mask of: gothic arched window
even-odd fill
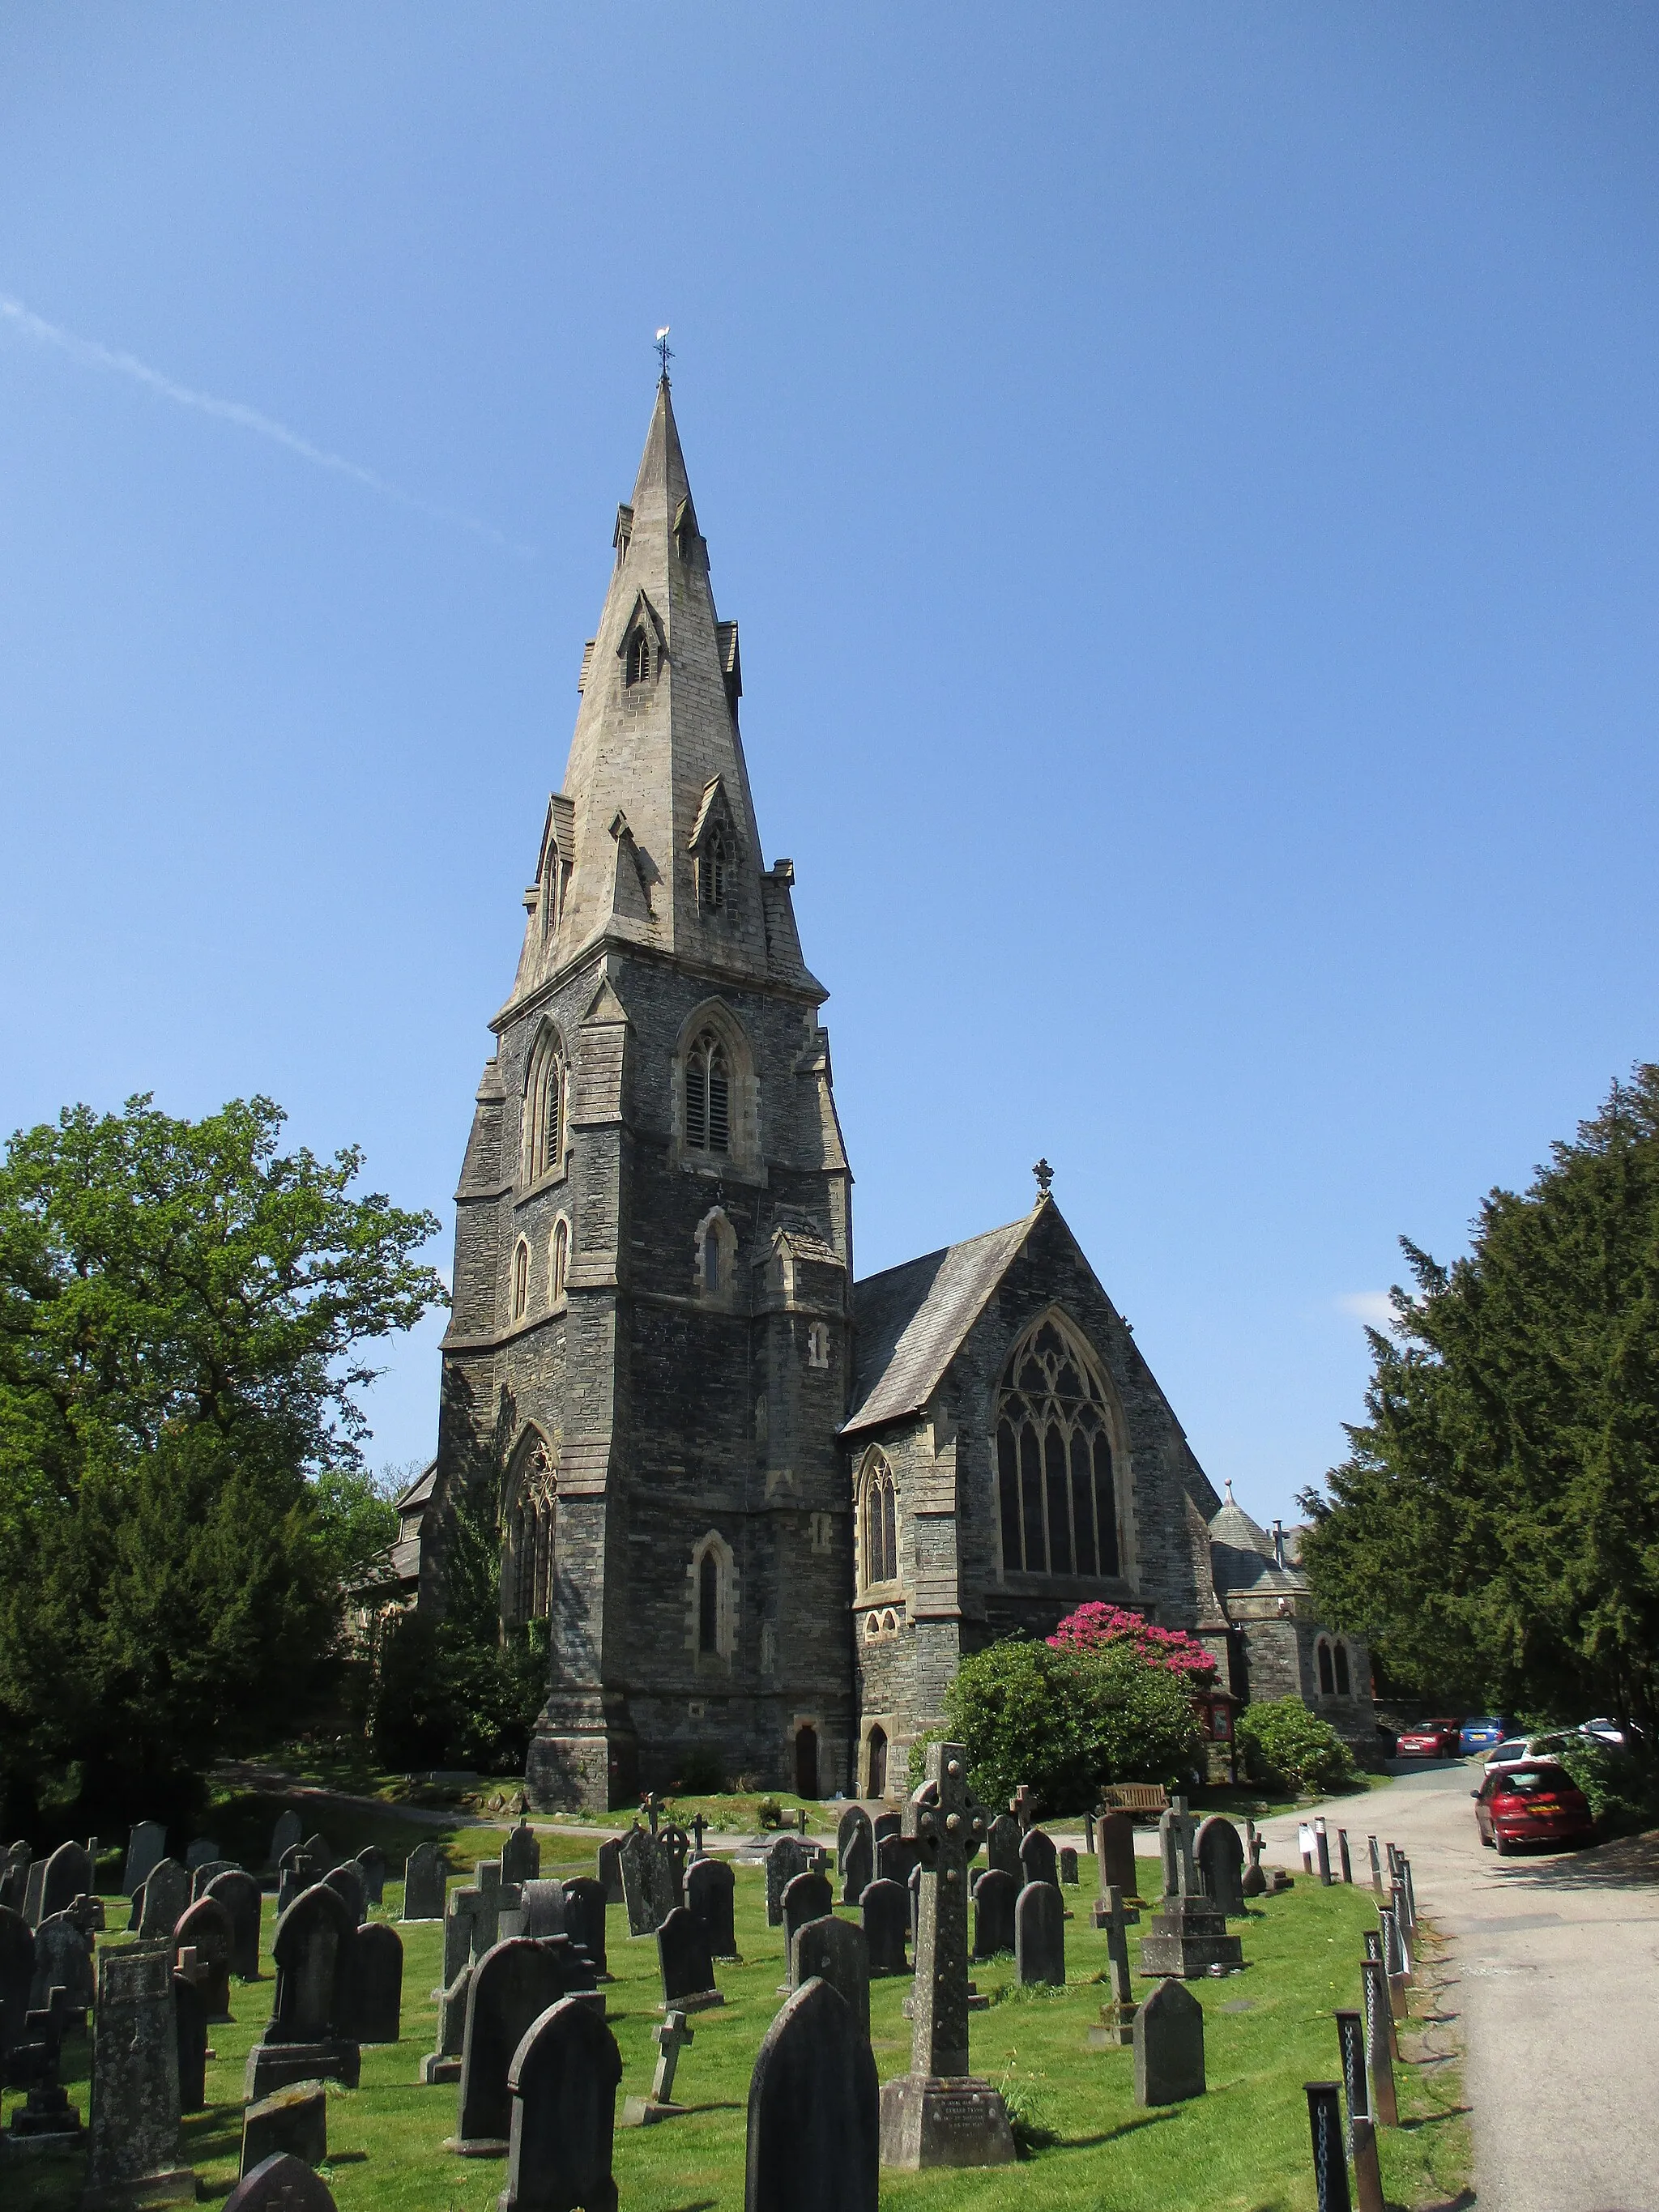
[[[529,1274],[529,1247],[521,1237],[515,1247],[514,1260],[512,1300],[514,1319],[522,1318],[527,1311]]]
[[[1348,1697],[1352,1691],[1352,1680],[1348,1650],[1345,1644],[1340,1641],[1334,1645],[1334,1669],[1336,1695]]]
[[[561,1167],[567,1134],[568,1071],[559,1040],[550,1027],[544,1027],[533,1048],[526,1078],[524,1160],[526,1180],[532,1182],[556,1171]]]
[[[541,915],[544,935],[550,935],[562,914],[570,872],[569,864],[562,855],[556,839],[550,836],[544,876]]]
[[[1327,1697],[1335,1695],[1335,1689],[1331,1647],[1322,1638],[1318,1643],[1316,1654],[1320,1695]]]
[[[697,1647],[701,1653],[714,1655],[718,1650],[719,1612],[719,1565],[711,1549],[704,1553],[699,1567],[698,1600]]]
[[[878,1451],[872,1454],[864,1468],[860,1504],[860,1554],[863,1583],[867,1586],[896,1579],[899,1572],[896,1522],[896,1492],[895,1479],[886,1459]]]
[[[888,1741],[885,1732],[878,1724],[871,1729],[867,1741],[867,1794],[871,1798],[883,1797],[886,1794]]]
[[[725,1046],[712,1029],[699,1035],[687,1056],[685,1073],[685,1140],[689,1149],[723,1155],[730,1152],[731,1127],[731,1069]]]
[[[521,1447],[514,1462],[506,1487],[502,1510],[501,1615],[505,1624],[514,1626],[546,1616],[550,1609],[555,1534],[555,1484],[548,1447],[539,1435],[534,1435]]]
[[[1121,1572],[1113,1463],[1106,1394],[1094,1364],[1081,1343],[1051,1315],[1034,1328],[1009,1360],[997,1399],[995,1425],[1004,1571],[1095,1578],[1116,1577]]]
[[[635,631],[629,640],[625,658],[625,683],[629,687],[649,681],[652,671],[650,641],[646,630],[641,628]]]
[[[704,843],[696,860],[697,891],[699,904],[707,911],[720,910],[726,903],[727,859],[726,846],[717,830]]]
[[[690,1570],[690,1617],[686,1640],[697,1662],[731,1662],[736,1648],[736,1581],[733,1554],[718,1531],[709,1531],[693,1549]]]
[[[550,1261],[550,1299],[553,1305],[557,1306],[565,1298],[568,1279],[570,1231],[568,1220],[562,1215],[556,1223],[552,1235]]]

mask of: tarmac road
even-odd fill
[[[1470,1794],[1480,1778],[1480,1761],[1395,1761],[1395,1782],[1369,1797],[1334,1799],[1323,1808],[1334,1837],[1338,1824],[1349,1829],[1356,1881],[1369,1881],[1365,1834],[1395,1841],[1411,1856],[1418,1911],[1453,1940],[1442,2009],[1461,2016],[1480,2204],[1487,2212],[1659,2212],[1659,1832],[1583,1851],[1500,1858],[1478,1841]],[[1299,1869],[1295,1825],[1279,1819],[1267,1825],[1269,1862]]]

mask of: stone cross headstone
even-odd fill
[[[646,1815],[651,1836],[654,1838],[658,1834],[661,1814],[663,1809],[661,1802],[653,1792],[647,1792],[641,1799],[641,1810]]]
[[[507,2080],[514,2055],[534,2021],[562,1998],[575,1996],[586,1966],[567,1936],[537,1940],[519,1937],[495,1944],[473,1968],[467,1997],[456,2135],[447,2147],[467,2155],[497,2154],[509,2142],[512,2100]]]
[[[1194,1852],[1194,1822],[1188,1813],[1184,1799],[1176,1796],[1158,1823],[1164,1896],[1141,1945],[1139,1971],[1144,1977],[1194,1978],[1212,1970],[1243,1965],[1242,1941],[1227,1934],[1225,1913],[1206,1893]]]
[[[511,2103],[507,2185],[497,2200],[499,2212],[615,2212],[618,2195],[612,2172],[616,2094],[623,2068],[612,2032],[590,2006],[573,1998],[557,2001],[532,2023],[513,2054],[507,2081]]]
[[[968,1867],[988,1826],[984,1809],[971,1801],[967,1784],[967,1750],[962,1744],[936,1741],[926,1748],[926,1782],[912,1795],[905,1812],[907,1831],[917,1840],[922,1879],[915,1977],[911,1998],[912,2063],[910,2073],[886,2084],[881,2093],[881,2155],[885,2165],[912,2169],[941,2164],[978,2166],[1012,2162],[1016,2152],[1001,2094],[969,2072]]]
[[[347,1861],[331,1869],[324,1877],[327,1886],[335,1890],[350,1911],[354,1926],[362,1924],[367,1915],[367,1901],[362,1875],[355,1861]]]
[[[262,2160],[240,2179],[226,2199],[222,2212],[337,2212],[331,2192],[319,2174],[291,2153],[277,2151]]]
[[[623,1838],[608,1838],[599,1844],[597,1855],[596,1876],[605,1887],[607,1903],[624,1903],[620,1856]]]
[[[709,1824],[700,1812],[693,1815],[689,1824],[692,1839],[691,1860],[694,1863],[706,1856],[704,1839]]]
[[[345,1966],[344,1954],[356,1935],[349,1910],[337,1891],[320,1881],[301,1893],[279,1917],[271,1946],[276,1974],[272,2014],[262,2037],[249,2051],[245,2081],[245,2101],[254,2101],[300,2079],[335,2079],[355,2089],[361,2074],[357,2045],[338,2029],[338,1984]]]
[[[624,2108],[623,2124],[631,2126],[648,2125],[660,2119],[681,2115],[688,2108],[674,2101],[673,2092],[678,2055],[696,2039],[684,2013],[671,2010],[652,2033],[659,2052],[650,2092],[647,2099],[629,2098]]]
[[[205,1837],[198,1837],[191,1840],[187,1848],[185,1861],[186,1869],[193,1873],[197,1868],[220,1859],[222,1855],[216,1839]]]
[[[1367,1959],[1361,1966],[1366,2063],[1370,2085],[1368,2108],[1377,2123],[1392,2128],[1399,2124],[1393,2065],[1395,2033],[1386,1970],[1380,1960]]]
[[[842,1823],[845,1839],[838,1849],[838,1862],[842,1880],[842,1903],[854,1906],[860,1901],[865,1888],[875,1879],[874,1843],[870,1824],[861,1808],[853,1808],[860,1820],[847,1833],[847,1822]]]
[[[1190,1898],[1202,1893],[1193,1853],[1197,1826],[1188,1813],[1184,1798],[1176,1796],[1159,1820],[1158,1830],[1163,1897]]]
[[[301,1843],[304,1833],[303,1826],[298,1813],[287,1808],[279,1817],[274,1826],[270,1853],[270,1863],[273,1869],[279,1867],[284,1855]]]
[[[1064,1987],[1066,1978],[1064,1934],[1065,1908],[1058,1886],[1034,1879],[1021,1888],[1015,1907],[1015,1946],[1018,1982],[1023,1985],[1047,1984]]]
[[[1059,1854],[1060,1882],[1062,1887],[1078,1887],[1079,1880],[1079,1867],[1080,1856],[1074,1846],[1065,1845],[1060,1847]]]
[[[1133,2023],[1134,2095],[1136,2103],[1143,2106],[1168,2105],[1206,2094],[1203,2008],[1178,1979],[1165,1979],[1139,2007]]]
[[[1133,2023],[1139,2007],[1133,1997],[1127,1935],[1130,1921],[1121,1891],[1115,1885],[1107,1893],[1105,1917],[1101,1923],[1108,1936],[1109,1971],[1113,1994],[1113,2004],[1103,2011],[1108,2033],[1104,2039],[1124,2047],[1132,2043]]]
[[[879,2212],[880,2094],[872,2049],[841,1993],[827,1981],[815,1977],[806,1982],[783,2004],[763,2040],[752,2075],[749,2100],[744,2212]]]
[[[1016,1906],[1021,1885],[1015,1875],[994,1865],[981,1874],[974,1884],[975,1930],[972,1956],[977,1960],[988,1960],[1015,1948]]]
[[[791,1946],[790,1974],[792,1988],[799,1989],[816,1977],[834,1986],[848,2006],[862,2039],[868,2040],[870,2033],[870,1969],[867,1943],[860,1928],[832,1914],[805,1922],[794,1934]]]
[[[1018,1821],[1010,1814],[998,1814],[989,1824],[986,1842],[988,1867],[1006,1873],[1018,1879],[1022,1872],[1019,1853],[1021,1831]]]
[[[342,2032],[359,2044],[391,2044],[400,2040],[401,1988],[404,1966],[404,1944],[395,1928],[385,1921],[365,1923],[358,1929],[347,1951],[339,1999]]]
[[[735,1934],[735,1875],[731,1864],[708,1856],[694,1861],[688,1870],[685,1887],[686,1908],[701,1927],[712,1960],[732,1960],[738,1957]]]
[[[439,1991],[435,2048],[422,2057],[418,2080],[428,2086],[459,2081],[467,1999],[474,1969],[470,1962],[464,1963],[458,1975]]]
[[[1205,1890],[1224,1917],[1238,1917],[1246,1914],[1243,1889],[1244,1847],[1235,1825],[1220,1816],[1212,1815],[1200,1823],[1197,1832],[1196,1856]]]
[[[1348,1836],[1345,1828],[1338,1828],[1339,1859],[1341,1880],[1345,1885],[1352,1885],[1353,1880],[1352,1862]]]
[[[409,1854],[405,1864],[404,1897],[401,1918],[404,1923],[443,1918],[447,1886],[447,1871],[441,1849],[434,1842],[422,1843]]]
[[[1317,2212],[1352,2212],[1341,2118],[1340,2084],[1334,2082],[1315,2082],[1305,2084],[1310,2129]]]
[[[798,1929],[808,1922],[829,1915],[833,1910],[833,1891],[826,1876],[814,1870],[796,1875],[785,1887],[781,1902],[786,1955]]]
[[[447,1895],[441,1974],[442,1985],[447,1987],[457,1978],[462,1969],[483,1953],[474,1940],[482,1894],[475,1887],[464,1884],[450,1890]]]
[[[193,1949],[187,1947],[174,1953],[173,1994],[181,2112],[190,2113],[205,2109],[205,2076],[209,2025],[204,1987],[208,1970]]]
[[[1103,1899],[1110,1889],[1115,1887],[1126,1899],[1139,1896],[1133,1825],[1128,1814],[1116,1810],[1105,1810],[1098,1817],[1096,1831],[1096,1856],[1097,1863],[1099,1893]]]
[[[711,1957],[702,1925],[684,1905],[672,1908],[656,1932],[663,1993],[661,2009],[690,2013],[723,2003],[725,1998],[715,1985]]]
[[[671,1861],[657,1836],[636,1827],[624,1838],[619,1856],[630,1936],[653,1936],[678,1901]]]
[[[327,2160],[326,2091],[322,2083],[301,2083],[243,2108],[240,2174],[246,2177],[269,2157],[285,2153],[313,2167]]]
[[[889,1881],[873,1881],[865,1887],[860,1905],[867,1948],[869,1972],[873,1977],[908,1973],[907,1938],[910,1918],[908,1896],[902,1885]]]
[[[1031,1827],[1022,1837],[1018,1852],[1020,1878],[1023,1885],[1038,1881],[1059,1887],[1059,1863],[1056,1848],[1047,1833],[1039,1828]]]
[[[1023,1833],[1029,1831],[1034,1824],[1036,1817],[1036,1795],[1027,1784],[1022,1784],[1018,1787],[1010,1801],[1009,1810],[1018,1822]]]
[[[130,1898],[166,1853],[166,1831],[161,1822],[141,1821],[131,1827],[122,1879],[122,1893]]]
[[[386,1854],[378,1845],[371,1844],[358,1853],[355,1861],[363,1885],[366,1905],[370,1907],[382,1905],[389,1865]]]
[[[193,1949],[203,1970],[193,1978],[201,1996],[206,2021],[216,2022],[229,2021],[229,1984],[235,1937],[234,1925],[228,1907],[218,1899],[204,1896],[188,1907],[175,1925],[172,1938],[177,1970],[177,1954],[186,1948]]]
[[[597,1978],[608,1980],[606,1939],[607,1936],[607,1901],[603,1885],[593,1877],[577,1877],[564,1881],[564,1933],[589,1957]]]
[[[525,1821],[521,1820],[508,1836],[501,1854],[501,1876],[504,1883],[517,1884],[538,1879],[540,1875],[541,1845],[534,1832]]]
[[[36,1938],[21,1913],[8,1906],[0,1906],[0,2081],[5,2078],[4,2062],[15,2044],[22,2040],[25,2018],[31,2007],[30,2002],[34,1969]]]
[[[657,1839],[668,1857],[673,1889],[673,1900],[676,1905],[683,1904],[684,1871],[690,1852],[690,1839],[684,1828],[671,1819],[661,1828]]]
[[[229,1971],[243,1981],[258,1979],[262,1903],[260,1887],[253,1876],[240,1869],[231,1869],[215,1876],[204,1893],[223,1905],[231,1917],[233,1934]]]
[[[137,1932],[144,1939],[169,1939],[178,1921],[190,1905],[191,1886],[190,1874],[174,1860],[167,1857],[157,1863],[145,1881],[143,1889],[143,1909]]]
[[[163,1951],[128,1948],[104,1949],[98,1960],[97,2030],[92,2053],[91,2104],[84,2198],[86,2203],[194,2203],[194,2172],[179,2156],[180,2106],[171,1954]]]
[[[1254,1820],[1246,1819],[1246,1868],[1241,1886],[1243,1896],[1247,1899],[1267,1893],[1267,1881],[1261,1863],[1265,1847],[1265,1838],[1258,1835]]]

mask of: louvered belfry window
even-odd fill
[[[731,1085],[729,1064],[724,1045],[713,1031],[705,1031],[697,1038],[688,1056],[685,1078],[685,1132],[688,1148],[723,1155],[730,1152]]]
[[[697,859],[697,882],[699,904],[707,911],[719,910],[724,908],[726,901],[727,858],[725,842],[717,832],[706,843]]]
[[[1041,1323],[1010,1359],[998,1398],[996,1426],[999,1497],[1005,1571],[1092,1578],[1115,1577],[1121,1572],[1113,1465],[1104,1390],[1091,1362],[1051,1318]]]
[[[625,681],[629,687],[649,681],[651,674],[651,657],[649,638],[642,629],[635,633],[629,641],[627,651],[625,666]]]

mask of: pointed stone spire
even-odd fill
[[[764,868],[736,710],[741,686],[735,624],[719,620],[666,377],[660,380],[631,501],[617,510],[613,570],[597,634],[583,654],[580,704],[563,789],[550,800],[534,884],[525,893],[529,920],[514,1001],[537,991],[601,941],[650,947],[739,979],[771,980],[819,990],[804,968],[791,911],[791,864]]]

